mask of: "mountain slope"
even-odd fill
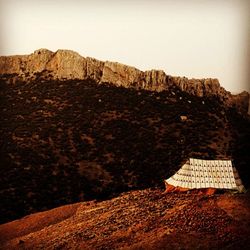
[[[92,80],[68,80],[62,81],[50,79],[42,74],[37,74],[35,79],[29,82],[24,82],[19,80],[11,81],[12,76],[5,76],[1,81],[1,97],[0,108],[1,116],[0,135],[1,141],[0,160],[1,164],[0,173],[2,177],[0,185],[1,213],[1,222],[9,221],[37,211],[43,211],[63,204],[67,204],[84,200],[105,199],[116,196],[125,191],[132,189],[138,189],[163,185],[163,180],[172,174],[190,157],[199,157],[205,159],[233,158],[245,185],[249,185],[249,155],[250,131],[249,120],[239,115],[235,109],[228,109],[215,97],[199,97],[191,95],[173,86],[169,90],[158,92],[113,86],[109,84],[99,84]]]
[[[111,200],[100,202],[88,202],[78,203],[31,215],[19,220],[0,225],[0,249],[178,249],[182,248],[189,249],[249,249],[250,243],[250,202],[249,195],[218,195],[209,197],[195,194],[163,194],[161,190],[155,189],[148,189],[125,193]]]

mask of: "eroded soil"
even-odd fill
[[[146,189],[125,193],[114,199],[101,202],[94,201],[78,203],[61,207],[48,211],[30,215],[18,220],[0,226],[1,244],[1,249],[249,249],[250,243],[250,200],[249,194],[220,194],[209,196],[194,194],[164,194],[160,189]]]

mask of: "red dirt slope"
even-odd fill
[[[61,207],[48,211],[34,214],[0,226],[0,241],[1,249],[182,249],[249,249],[250,245],[250,200],[249,194],[238,195],[232,194],[223,194],[208,196],[193,194],[164,194],[160,189],[145,189],[147,190],[129,192],[111,200],[100,202],[84,202]]]

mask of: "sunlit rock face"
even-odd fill
[[[1,56],[0,59],[0,74],[16,74],[21,75],[24,73],[33,73],[43,71],[54,55],[54,53],[53,52],[46,49],[41,49],[37,50],[33,53],[29,55],[25,55],[5,56]]]
[[[146,89],[160,91],[168,89],[169,85],[168,81],[168,77],[163,70],[151,70],[149,71],[145,71],[144,74],[144,82],[145,80],[144,87]]]
[[[224,88],[220,86],[218,79],[206,78],[208,79],[189,79],[185,77],[172,77],[173,84],[179,87],[181,90],[193,95],[200,97],[217,95],[216,96],[222,95],[220,96],[228,97],[229,93]]]
[[[120,86],[131,87],[136,84],[140,84],[143,72],[133,67],[132,67],[122,64],[116,62],[112,62],[106,61],[104,65],[102,79],[101,77],[101,82],[106,82],[113,83],[117,86]]]
[[[21,56],[23,57],[17,56],[1,56],[0,61],[0,74],[8,74],[21,73],[21,69],[22,63],[27,57],[28,56]]]
[[[46,49],[40,49],[38,50],[37,50],[33,53],[27,57],[27,61],[24,60],[23,63],[23,70],[26,71],[30,72],[30,73],[43,71],[46,67],[46,65],[50,62],[54,55],[55,54],[51,51]]]
[[[168,86],[167,76],[164,71],[160,70],[152,70],[143,72],[133,67],[122,64],[115,62],[110,62],[106,61],[104,65],[102,79],[101,77],[101,82],[107,82],[115,84],[117,86],[132,87],[141,88],[149,90],[158,91],[167,90]]]
[[[241,113],[247,114],[249,107],[249,95],[246,91],[237,95],[233,95],[220,86],[218,79],[206,78],[208,79],[189,79],[185,77],[173,77],[167,74],[162,70],[149,70],[144,72],[136,68],[116,62],[105,61],[105,62],[89,57],[83,57],[76,52],[69,50],[58,50],[55,52],[45,49],[40,49],[29,55],[3,56],[0,57],[0,75],[13,75],[12,81],[20,80],[28,82],[33,80],[38,76],[42,75],[54,79],[63,80],[76,79],[83,80],[90,79],[100,83],[110,83],[116,86],[122,86],[128,88],[144,89],[154,91],[161,91],[170,89],[176,87],[189,94],[200,97],[216,97],[228,107],[235,107]]]
[[[71,78],[84,79],[86,76],[86,68],[87,70],[86,63],[86,59],[82,57],[77,53],[72,51],[66,50],[58,50],[47,64],[45,68],[46,70],[51,71],[52,71],[54,76],[59,79],[63,78],[67,78],[67,79]]]

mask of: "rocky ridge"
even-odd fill
[[[193,95],[200,97],[216,97],[228,107],[236,107],[240,113],[247,114],[249,107],[249,93],[243,92],[237,95],[233,95],[220,86],[218,79],[206,78],[208,79],[189,79],[185,77],[176,77],[168,75],[162,70],[150,70],[144,72],[134,67],[128,66],[120,63],[107,61],[104,62],[90,57],[83,57],[74,51],[66,50],[58,50],[55,52],[45,49],[40,49],[29,55],[3,56],[0,57],[0,76],[13,75],[12,81],[20,80],[27,81],[31,81],[41,74],[52,79],[63,80],[76,79],[83,80],[90,79],[100,83],[111,83],[116,86],[120,86],[157,91],[170,90],[173,86],[177,87],[181,90]]]

